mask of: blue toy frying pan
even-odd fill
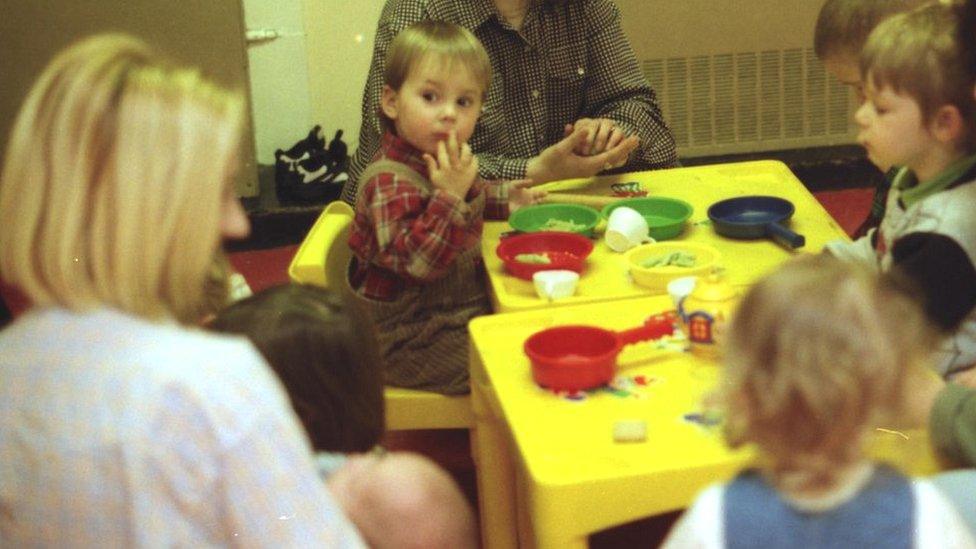
[[[746,239],[771,238],[781,245],[789,249],[796,249],[805,245],[805,237],[792,231],[783,225],[795,212],[795,207],[789,200],[771,196],[745,196],[720,201],[711,205],[708,210],[708,215],[717,233],[731,238]]]

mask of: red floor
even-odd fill
[[[868,214],[873,196],[873,189],[847,189],[847,190],[816,192],[814,195],[837,222],[849,235],[855,231]]]
[[[262,250],[235,252],[230,254],[230,260],[234,268],[244,276],[252,290],[256,292],[273,285],[282,284],[288,281],[287,267],[300,245],[296,244]]]

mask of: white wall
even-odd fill
[[[311,93],[311,110],[313,119],[321,123],[330,139],[336,128],[342,128],[351,153],[357,144],[361,117],[361,98],[370,64],[375,30],[385,0],[305,0],[306,27],[309,57],[309,82]]]
[[[249,28],[276,27],[286,36],[265,44],[254,45],[249,49],[258,159],[262,163],[273,163],[273,149],[289,147],[315,124],[321,124],[328,139],[340,127],[351,152],[356,146],[360,122],[361,96],[370,61],[376,24],[385,0],[244,0],[246,21]],[[808,0],[751,0],[745,3],[728,0],[684,0],[680,2],[659,0],[616,0],[623,17],[623,25],[640,60],[662,62],[669,59],[727,54],[774,52],[791,48],[803,53],[812,47],[812,30],[819,2]],[[840,119],[840,124],[829,123],[834,130],[823,135],[736,141],[730,144],[689,144],[678,151],[690,156],[835,144],[851,142],[848,108],[842,90],[827,94],[840,100],[822,109],[829,120]],[[673,99],[684,97],[668,87],[669,75],[666,82],[653,82],[662,96],[662,108],[678,129],[681,124]],[[813,74],[820,79],[813,83],[826,90],[831,80],[822,78],[822,68],[814,62],[811,70],[798,72],[801,90],[807,83],[801,79]],[[776,84],[784,88],[779,117],[791,98],[797,99],[790,86]],[[692,105],[696,112],[711,106],[696,99]],[[696,82],[682,83],[681,92],[688,94]],[[677,36],[682,39],[664,40],[661,36]],[[804,116],[813,110],[803,107]]]
[[[259,164],[274,164],[274,149],[286,149],[305,135],[314,124],[321,124],[328,140],[340,128],[344,130],[343,139],[353,151],[358,137],[361,95],[369,65],[376,23],[384,0],[360,0],[349,2],[334,0],[244,0],[246,25],[249,30],[272,29],[280,36],[272,40],[251,43],[248,50],[257,154]]]
[[[261,41],[249,41],[248,49],[249,69],[257,158],[260,164],[274,164],[274,149],[287,148],[308,131],[311,115],[308,84],[307,49],[303,20],[302,0],[243,0],[245,24],[249,32],[265,29],[277,33],[277,38]]]

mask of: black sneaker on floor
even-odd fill
[[[326,149],[321,126],[317,125],[309,132],[307,137],[301,140],[288,150],[276,150],[275,180],[277,197],[283,205],[290,202],[307,203],[324,203],[338,198],[344,183],[349,178],[346,172],[348,165],[347,145],[341,140],[342,130],[338,130]]]
[[[276,152],[276,159],[279,152],[291,159],[299,160],[306,154],[310,155],[325,149],[325,139],[320,125],[315,125],[304,139],[298,141],[290,148],[286,152],[279,149]]]

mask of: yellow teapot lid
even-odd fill
[[[690,296],[696,300],[718,302],[733,300],[737,298],[737,293],[735,289],[728,281],[725,273],[725,269],[721,267],[715,267],[704,276],[699,278]]]

